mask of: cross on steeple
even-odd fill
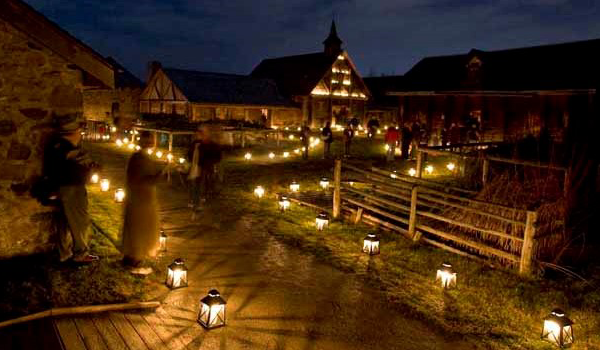
[[[338,36],[336,27],[334,19],[332,22],[330,32],[328,37],[323,41],[325,54],[332,56],[336,56],[342,51],[341,47],[343,42]]]

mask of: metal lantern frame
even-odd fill
[[[99,173],[93,173],[90,178],[90,182],[93,184],[97,184],[100,180],[100,178],[98,174]]]
[[[318,231],[323,231],[329,224],[329,215],[325,212],[321,212],[316,216],[315,223],[316,227]]]
[[[327,190],[329,187],[329,179],[326,177],[322,177],[320,180],[319,184],[320,186],[323,190]]]
[[[183,259],[177,258],[168,266],[167,271],[167,278],[165,284],[171,289],[176,289],[186,287],[188,286],[187,272],[187,268],[184,263]],[[178,281],[176,281],[175,273],[181,271],[181,275]],[[176,282],[179,282],[177,285],[176,286]]]
[[[370,255],[376,255],[380,254],[380,240],[378,236],[374,234],[369,234],[364,238],[363,243],[363,252]]]
[[[168,237],[163,229],[160,230],[159,243],[159,252],[163,253],[167,251],[167,237]]]
[[[226,325],[226,301],[221,296],[217,289],[213,289],[208,292],[208,295],[200,300],[200,308],[197,320],[204,328],[211,329],[221,327]]]
[[[104,178],[100,180],[100,188],[102,192],[108,192],[110,188],[110,182],[108,179]]]
[[[284,212],[289,209],[291,205],[290,201],[288,197],[283,195],[281,196],[280,196],[278,201],[279,209],[283,212]]]
[[[453,269],[451,264],[447,262],[443,262],[437,272],[436,277],[436,281],[440,281],[443,288],[451,288],[456,287],[457,279],[457,274]]]
[[[261,186],[257,186],[254,190],[254,195],[260,199],[264,196],[265,192],[264,188]]]
[[[573,322],[567,317],[562,309],[556,308],[544,318],[544,322],[541,335],[541,339],[552,343],[560,348],[566,348],[571,346],[575,340],[573,330]]]
[[[300,189],[300,184],[296,181],[292,181],[289,187],[292,192],[298,192]]]
[[[126,196],[125,192],[123,188],[117,188],[115,191],[114,195],[114,199],[116,203],[120,203],[124,202],[125,196]]]

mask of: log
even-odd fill
[[[331,210],[327,208],[318,206],[314,204],[303,201],[292,197],[288,197],[289,200],[296,203],[300,204],[302,206],[311,207],[309,208],[315,209],[319,211],[324,211],[330,214],[331,214]]]
[[[404,218],[398,216],[387,212],[354,199],[344,197],[343,200],[373,212],[405,224],[408,224],[408,220]]]
[[[407,230],[403,228],[388,222],[367,214],[362,213],[363,223],[370,224],[373,226],[378,225],[382,226],[392,231],[396,231],[404,235],[409,238]],[[354,216],[358,209],[354,209],[344,205],[343,209],[350,211]]]
[[[396,174],[397,178],[395,179],[390,179],[391,182],[396,181],[403,181],[415,184],[427,186],[428,185],[436,187],[440,187],[445,190],[449,190],[466,194],[473,195],[477,193],[476,191],[468,190],[451,186],[433,181],[401,174]],[[373,172],[385,175],[388,177],[390,176],[391,172],[381,169],[374,167],[370,167]]]

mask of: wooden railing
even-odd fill
[[[394,174],[395,178],[391,178],[392,173],[382,169],[374,168],[366,170],[336,159],[334,170],[333,217],[338,218],[345,214],[349,215],[354,223],[363,222],[398,232],[415,241],[421,241],[457,254],[498,259],[518,268],[520,275],[531,275],[534,256],[536,212],[508,207],[500,204],[486,202],[471,198],[474,193],[416,178],[411,178]],[[352,185],[342,181],[345,174],[343,170],[357,174],[363,180]],[[480,219],[468,222],[452,215],[466,213]],[[485,223],[494,222],[493,228],[485,227]]]

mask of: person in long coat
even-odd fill
[[[130,159],[127,168],[125,212],[123,231],[123,252],[124,256],[123,263],[127,266],[133,268],[132,273],[147,274],[152,272],[151,268],[141,266],[144,261],[157,255],[159,243],[159,221],[158,217],[156,184],[163,172],[159,168],[158,164],[151,158],[147,151],[153,144],[153,136],[145,131],[140,134],[140,143],[141,149],[133,154]]]

